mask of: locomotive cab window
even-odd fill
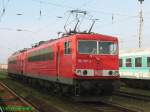
[[[140,57],[136,58],[135,59],[135,67],[142,67],[142,58]]]
[[[98,49],[99,54],[116,54],[117,52],[117,44],[116,44],[112,42],[106,42],[100,41],[99,44],[99,51]]]
[[[97,41],[87,41],[89,40],[85,41],[82,40],[78,42],[78,52],[82,54],[97,54]]]
[[[147,67],[150,67],[150,57],[147,57]]]
[[[132,63],[131,58],[127,58],[126,61],[126,67],[132,67]]]
[[[113,55],[117,53],[117,44],[113,42],[98,41],[88,40],[82,40],[78,41],[78,52],[82,54],[99,54],[97,55],[102,54],[102,55],[104,54],[109,55]]]
[[[67,42],[65,42],[64,45],[64,54],[71,54],[71,42],[69,41]]]

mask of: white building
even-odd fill
[[[8,65],[6,64],[0,64],[0,69],[6,70],[8,67]]]

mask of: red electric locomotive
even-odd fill
[[[74,34],[63,37],[55,40],[51,40],[43,43],[35,47],[18,52],[9,57],[8,62],[8,73],[12,76],[22,78],[28,80],[33,83],[34,82],[39,83],[45,85],[50,89],[54,91],[58,91],[64,93],[74,93],[75,95],[98,94],[105,92],[107,94],[113,92],[114,88],[118,86],[119,75],[118,71],[119,67],[118,62],[118,41],[116,37],[98,34],[83,34],[77,33],[79,34]]]

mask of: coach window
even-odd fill
[[[147,57],[147,67],[150,67],[150,57]]]
[[[65,49],[64,47],[64,54],[71,54],[71,42],[69,41],[67,42],[65,42],[64,45]]]
[[[127,58],[126,61],[126,67],[132,67],[132,65],[131,58]]]
[[[140,57],[136,58],[135,59],[135,67],[142,67],[142,58]]]
[[[123,63],[123,60],[121,59],[119,59],[119,67],[122,67]]]

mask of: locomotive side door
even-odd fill
[[[24,69],[25,65],[25,54],[24,52],[21,56],[21,58],[20,62],[21,60],[20,65],[21,69],[20,70],[22,71],[20,71],[23,76],[24,72],[25,67]]]
[[[23,59],[21,59],[21,74],[23,74]]]
[[[22,60],[22,69],[21,74],[23,75],[25,72],[25,55],[24,53]]]
[[[56,59],[56,66],[57,78],[56,80],[59,81],[60,69],[60,48],[61,47],[57,46],[57,52],[56,56],[57,54]]]

